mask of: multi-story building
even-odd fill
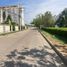
[[[0,7],[0,24],[3,23],[4,23],[4,18],[3,17],[4,15],[3,15],[5,11],[5,21],[7,20],[8,15],[10,15],[12,19],[12,22],[14,22],[19,25],[25,26],[24,21],[24,8],[20,5],[16,5],[14,6],[10,6]]]

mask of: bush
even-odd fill
[[[50,33],[54,35],[57,35],[67,38],[67,28],[53,28],[49,27],[51,28],[42,28],[42,30],[46,30],[45,31]]]

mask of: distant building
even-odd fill
[[[20,25],[25,26],[24,21],[24,8],[20,5],[13,5],[15,6],[10,6],[0,7],[0,24],[5,22],[3,22],[4,21],[3,16],[4,11],[5,13],[5,20],[6,22],[6,20],[9,14],[11,16],[12,20],[12,22],[16,22],[15,23]]]

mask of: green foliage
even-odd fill
[[[51,27],[47,28],[41,28],[44,30],[54,35],[57,35],[67,38],[67,28],[58,28]]]
[[[33,18],[32,24],[33,24],[38,27],[42,26],[41,25],[45,27],[50,27],[54,26],[54,20],[52,15],[51,12],[48,11],[44,14],[42,14],[38,15],[34,20]]]
[[[5,11],[3,11],[3,23],[0,24],[5,24],[5,20],[6,16]]]
[[[3,20],[5,20],[6,16],[5,11],[3,13]]]
[[[59,17],[56,22],[57,25],[61,27],[67,27],[67,8],[65,8],[61,13],[59,16]]]
[[[14,32],[15,30],[15,22],[12,22],[12,28]]]
[[[49,11],[45,13],[44,22],[44,26],[46,27],[50,27],[54,26],[54,20],[52,15],[51,12],[49,12]]]
[[[8,15],[5,23],[8,24],[10,24],[12,21],[11,15]]]
[[[5,23],[10,25],[10,31],[13,31],[11,30],[15,31],[15,25],[18,25],[14,22],[12,22],[11,14],[10,16],[9,14],[6,21],[7,22]]]

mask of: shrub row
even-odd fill
[[[45,31],[50,33],[54,35],[57,35],[67,38],[67,28],[53,28],[49,27],[51,28],[42,28],[42,30],[46,30]]]

